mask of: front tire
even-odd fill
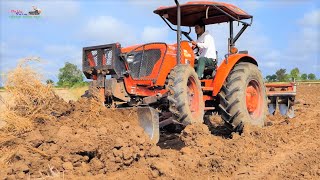
[[[168,81],[167,85],[169,92],[168,101],[169,99],[169,109],[173,114],[176,120],[177,120],[183,124],[186,125],[197,122],[202,123],[204,114],[204,108],[203,95],[201,87],[201,83],[194,69],[189,65],[177,65],[170,73],[168,76]]]
[[[243,125],[248,124],[255,125],[260,127],[264,126],[265,121],[266,117],[266,108],[267,104],[265,87],[261,73],[256,65],[248,62],[241,62],[236,64],[228,76],[218,95],[220,101],[219,108],[221,116],[225,123],[228,128],[233,131],[237,131],[241,132],[243,128]]]

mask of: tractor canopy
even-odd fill
[[[186,26],[191,27],[196,25],[197,21],[202,20],[204,24],[213,24],[234,21],[240,21],[244,19],[252,19],[252,16],[248,14],[244,11],[234,5],[220,2],[204,1],[196,1],[192,2],[188,2],[180,5],[181,9],[181,26]],[[174,25],[177,25],[177,6],[162,6],[155,10],[154,9],[154,13],[159,15],[167,20]]]

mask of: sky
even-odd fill
[[[57,82],[59,70],[67,62],[75,64],[81,68],[82,54],[82,47],[119,42],[123,47],[136,44],[141,44],[149,42],[165,42],[171,44],[176,42],[176,33],[171,31],[158,15],[154,14],[153,10],[164,5],[174,5],[174,0],[79,0],[0,0],[1,15],[0,20],[0,86],[2,86],[5,73],[15,67],[21,58],[41,58],[40,62],[35,65],[38,71],[47,79],[51,79]],[[320,2],[315,0],[223,0],[239,7],[254,17],[252,26],[247,29],[236,43],[236,47],[240,50],[248,50],[250,55],[255,57],[264,76],[274,74],[278,69],[283,68],[289,73],[291,69],[298,67],[301,73],[314,73],[320,79]],[[205,27],[214,38],[219,55],[220,63],[227,52],[228,23],[215,24]],[[32,6],[36,6],[43,11],[38,18],[13,18],[11,10],[20,10],[26,13],[32,10]],[[189,2],[185,0],[180,0],[180,3]],[[191,35],[195,39],[194,30]],[[236,28],[241,28],[235,24]]]

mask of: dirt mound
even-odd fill
[[[62,172],[66,175],[90,175],[103,174],[120,170],[128,167],[144,158],[152,157],[156,157],[160,155],[160,148],[151,143],[142,128],[130,122],[135,116],[137,112],[131,111],[124,111],[121,113],[115,113],[114,110],[104,108],[94,111],[83,109],[82,106],[87,106],[92,103],[90,99],[83,99],[75,103],[69,103],[71,107],[70,114],[62,116],[54,120],[48,120],[42,123],[38,123],[33,130],[8,139],[1,139],[1,147],[0,149],[2,160],[6,166],[6,171],[4,172],[7,176],[24,177],[39,177],[52,176],[55,171],[57,175]],[[2,134],[1,138],[9,135]],[[124,121],[115,121],[115,119],[120,119]]]
[[[83,98],[76,102],[71,101],[68,103],[57,97],[51,87],[42,84],[34,71],[28,66],[21,65],[8,76],[7,86],[8,92],[13,98],[12,102],[6,104],[4,120],[8,123],[8,127],[0,133],[0,162],[6,169],[1,168],[1,175],[15,178],[60,176],[62,171],[66,175],[70,174],[75,175],[90,175],[103,174],[123,169],[144,158],[160,156],[160,148],[151,143],[148,137],[137,123],[137,115],[135,110],[116,111],[112,109],[106,109],[98,98]],[[23,78],[28,74],[28,81]]]

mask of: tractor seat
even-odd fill
[[[203,75],[204,79],[211,79],[215,76],[216,72],[215,69],[218,67],[212,66],[209,66],[205,67]]]
[[[204,80],[205,79],[211,79],[215,76],[216,72],[216,71],[213,70],[218,68],[217,67],[216,65],[216,67],[212,66],[208,66],[206,67],[205,67],[203,75]],[[194,66],[195,70],[196,70],[198,65],[197,62]]]

